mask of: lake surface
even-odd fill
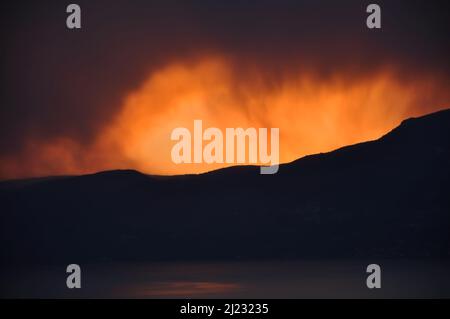
[[[263,262],[172,263],[99,264],[80,264],[82,289],[67,289],[66,284],[66,266],[36,267],[18,267],[0,270],[1,297],[38,298],[446,298],[450,298],[450,261],[329,261]],[[366,285],[366,266],[374,262],[381,266],[381,289],[368,289]]]

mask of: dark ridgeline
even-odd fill
[[[204,174],[168,177],[148,176],[132,170],[102,172],[91,175],[0,182],[1,215],[1,251],[2,265],[21,262],[64,263],[80,262],[152,260],[210,260],[324,258],[364,258],[368,257],[391,258],[450,258],[450,109],[429,115],[404,121],[400,126],[378,140],[345,147],[329,153],[308,156],[281,166],[277,175],[260,175],[258,167],[233,167]]]

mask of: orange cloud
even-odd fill
[[[259,69],[248,70],[236,68],[232,62],[219,57],[207,57],[196,61],[182,61],[168,65],[149,75],[148,79],[136,90],[126,95],[120,110],[106,127],[99,128],[96,138],[88,146],[63,136],[47,141],[30,140],[20,154],[0,157],[0,174],[2,178],[59,174],[77,174],[109,169],[130,168],[153,174],[178,174],[203,172],[225,166],[225,164],[174,164],[171,160],[171,149],[175,142],[170,140],[171,131],[178,126],[192,129],[194,119],[202,119],[205,127],[217,127],[224,130],[228,127],[280,127],[280,162],[288,162],[308,154],[329,151],[342,146],[379,137],[397,125],[405,118],[443,108],[450,100],[439,79],[429,75],[422,75],[414,79],[403,79],[394,69],[386,68],[371,74],[357,75],[336,74],[325,78],[303,70],[293,70],[277,79],[276,84],[267,80],[271,75]]]

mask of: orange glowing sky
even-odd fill
[[[280,159],[283,164],[308,154],[329,151],[345,145],[378,138],[399,124],[403,119],[441,109],[450,101],[448,92],[443,88],[438,79],[428,73],[406,81],[396,69],[387,67],[363,75],[337,74],[322,78],[307,70],[294,69],[272,81],[271,76],[266,70],[255,68],[236,68],[232,62],[220,56],[206,56],[193,60],[171,62],[150,73],[145,81],[135,90],[125,93],[117,112],[107,124],[100,127],[91,143],[86,144],[68,136],[56,136],[50,139],[29,139],[20,153],[0,157],[0,178],[65,174],[78,174],[118,168],[132,168],[151,174],[179,174],[203,172],[222,167],[227,164],[174,164],[171,160],[171,149],[175,142],[170,140],[171,131],[178,126],[192,129],[194,119],[202,119],[204,127],[217,127],[223,130],[227,127],[280,127]]]

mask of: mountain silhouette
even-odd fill
[[[290,163],[281,165],[278,173],[273,175],[259,175],[259,167],[249,166],[232,167],[197,175],[169,176],[150,176],[131,170],[110,171],[80,176],[64,176],[0,182],[2,263],[9,264],[24,262],[37,263],[119,261],[202,260],[329,258],[450,258],[450,109],[402,121],[401,125],[377,140],[344,147],[332,152],[307,156]]]

